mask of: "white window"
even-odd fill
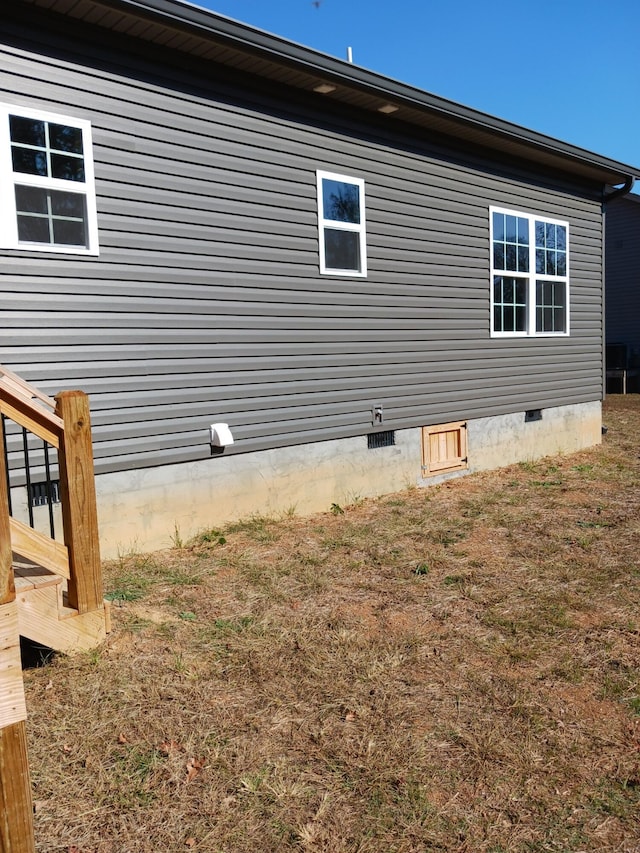
[[[90,123],[84,120],[60,116],[9,105],[0,105],[0,247],[5,248],[81,254],[98,254],[98,235]]]
[[[569,334],[569,223],[540,216],[491,207],[490,211],[491,227],[491,288],[492,292],[491,331],[494,336],[563,335]]]
[[[318,170],[317,177],[318,214],[319,219],[320,273],[348,276],[366,276],[366,237],[364,180]]]

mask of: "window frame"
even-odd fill
[[[316,174],[319,242],[319,258],[320,274],[325,275],[332,275],[342,277],[352,277],[363,278],[367,276],[366,230],[365,183],[363,179],[318,169]],[[330,180],[353,185],[358,187],[359,213],[360,223],[350,223],[324,218],[324,207],[323,180]],[[358,234],[358,242],[360,257],[360,270],[326,267],[325,232],[326,228],[346,231]]]
[[[490,258],[490,333],[493,338],[566,337],[570,336],[570,226],[568,221],[536,213],[528,212],[492,205],[489,210]],[[494,213],[528,220],[528,272],[495,268],[494,245]],[[495,280],[497,276],[507,277],[524,280],[526,284],[526,328],[521,331],[503,331],[495,329]],[[537,274],[536,269],[536,223],[548,224],[563,227],[566,232],[566,243],[565,247],[566,267],[564,275]],[[564,285],[565,301],[565,328],[561,331],[538,331],[536,322],[537,304],[537,282],[545,282]]]
[[[0,103],[0,248],[51,253],[95,256],[99,253],[97,211],[91,121],[16,104]],[[65,179],[17,172],[13,170],[10,124],[10,115],[78,129],[82,134],[84,181],[73,181]],[[86,215],[86,245],[82,245],[21,241],[18,232],[18,214],[15,192],[16,186],[30,187],[79,195],[83,196]]]

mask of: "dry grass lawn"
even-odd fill
[[[38,851],[84,853],[138,853],[193,850],[211,853],[429,853],[640,852],[640,395],[609,398],[604,418],[609,430],[600,448],[365,501],[309,518],[252,518],[154,555],[128,555],[106,566],[106,587],[113,601],[114,631],[102,649],[26,671],[31,766],[35,790]]]

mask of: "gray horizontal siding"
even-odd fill
[[[130,76],[120,55],[101,68],[79,55],[82,38],[64,56],[38,58],[30,44],[0,48],[0,99],[92,120],[100,229],[99,258],[17,252],[5,254],[0,272],[0,360],[51,392],[80,386],[91,394],[97,471],[201,459],[209,455],[207,427],[212,421],[227,420],[235,434],[232,453],[363,434],[371,430],[371,404],[383,404],[388,429],[599,399],[601,391],[601,225],[597,188],[578,187],[562,178],[531,174],[515,164],[491,163],[479,151],[460,156],[439,140],[406,139],[394,134],[394,122],[364,128],[356,118],[314,111],[330,102],[310,96],[306,105],[237,89],[211,72],[208,83],[134,60]],[[489,204],[566,219],[571,223],[571,338],[490,340],[489,335]],[[315,176],[317,167],[366,179],[368,278],[319,277]]]
[[[67,359],[50,363],[42,349],[36,362],[39,376],[50,385],[62,371],[75,388],[90,384],[95,394],[140,391],[140,375],[145,377],[144,389],[196,387],[212,399],[212,390],[228,385],[255,384],[257,374],[261,380],[255,396],[277,393],[280,383],[296,383],[307,389],[309,369],[313,367],[314,389],[318,380],[335,377],[371,377],[381,385],[384,381],[393,384],[395,373],[405,377],[409,374],[427,375],[430,370],[441,376],[443,371],[439,360],[424,361],[421,352],[394,354],[392,358],[388,353],[341,353],[338,364],[335,355],[299,354],[293,367],[287,355],[261,358],[259,375],[255,370],[255,360],[251,357],[222,357],[215,360],[216,373],[211,371],[212,359],[183,354],[178,358],[153,359],[141,357],[133,361],[131,350],[124,353],[127,357],[113,361],[90,359],[88,348],[85,359],[78,359],[76,351],[67,349],[63,354]],[[484,357],[479,367],[475,347],[444,350],[452,369],[466,374],[475,367],[497,379],[504,376],[503,359],[509,359],[514,376],[517,372],[530,373],[539,363],[539,356],[524,357],[517,349],[506,349],[491,361]],[[582,338],[573,348],[582,365],[565,366],[563,348],[546,347],[547,363],[545,372],[593,370],[587,359],[593,349],[594,339]],[[21,370],[28,370],[28,364],[18,364]],[[286,366],[286,379],[282,378]]]

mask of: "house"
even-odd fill
[[[640,195],[629,194],[616,200],[607,207],[605,223],[606,345],[607,391],[614,392],[632,390],[637,392],[640,388],[640,257],[638,246],[640,242]]]
[[[576,450],[600,442],[603,387],[603,203],[629,190],[639,170],[500,120],[176,0],[14,0],[0,11],[0,216],[0,362],[47,393],[80,388],[90,394],[102,553],[158,547],[248,513],[306,512],[547,454]],[[16,507],[25,487],[14,485]]]

